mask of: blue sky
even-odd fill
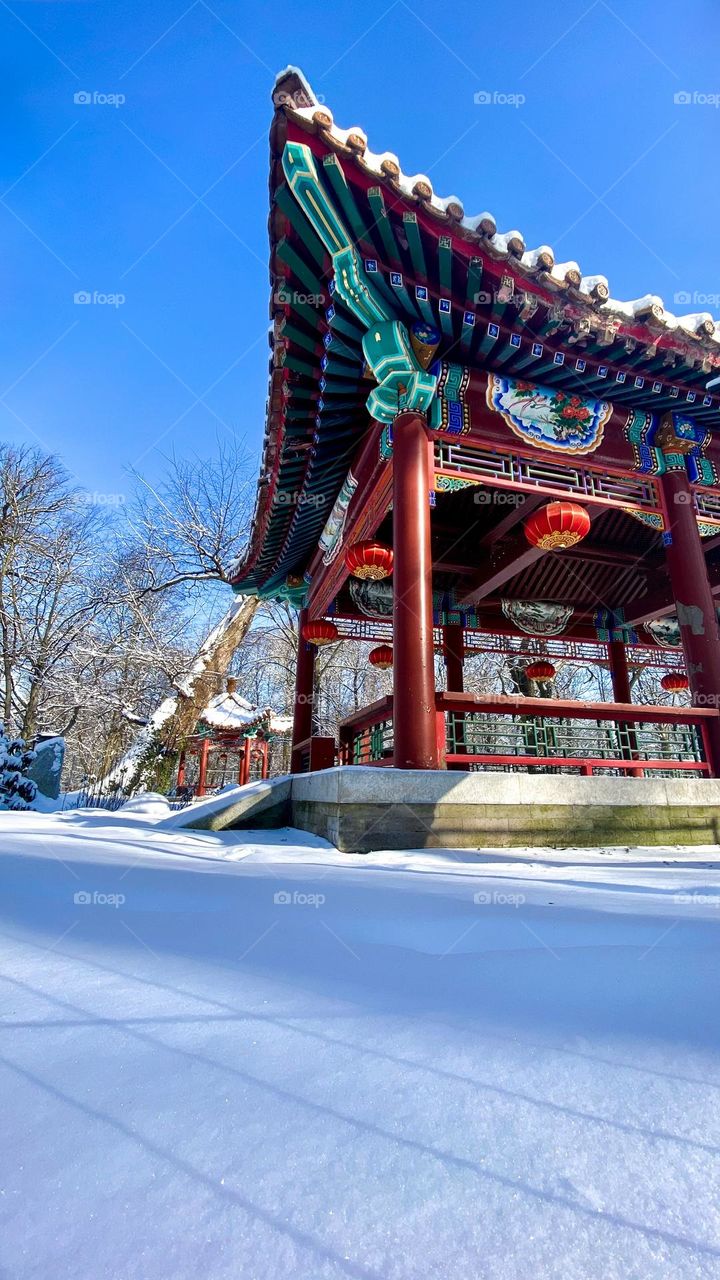
[[[615,298],[660,293],[672,311],[720,310],[692,297],[720,293],[718,235],[720,109],[701,97],[720,94],[717,62],[720,10],[716,0],[573,0],[550,6],[530,0],[439,4],[424,0],[245,5],[224,0],[103,1],[15,0],[0,5],[0,52],[5,113],[0,208],[4,334],[0,349],[0,438],[39,444],[58,455],[91,492],[127,493],[129,466],[155,478],[163,469],[163,453],[207,453],[218,435],[235,432],[260,449],[267,382],[267,141],[273,73],[290,62],[300,65],[341,126],[362,125],[374,150],[395,150],[406,172],[426,171],[439,194],[457,193],[469,213],[491,209],[501,230],[519,227],[529,247],[548,242],[562,259],[575,258],[585,273],[605,273]],[[475,104],[474,94],[483,91],[525,95],[523,106]],[[73,302],[78,291],[125,297],[123,304]],[[126,96],[123,104],[74,102],[77,93]],[[673,96],[684,91],[700,99],[677,105]],[[677,291],[692,295],[690,304],[674,305]]]

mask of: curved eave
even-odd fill
[[[362,130],[338,130],[327,107],[318,103],[300,72],[290,67],[276,82],[270,141],[270,381],[262,462],[248,551],[231,576],[238,591],[263,595],[286,594],[289,574],[298,591],[347,470],[369,424],[365,404],[370,385],[364,380],[359,331],[348,314],[328,323],[332,262],[288,190],[281,162],[287,138],[302,139],[311,149],[330,199],[338,199],[338,183],[348,182],[359,255],[378,259],[378,272],[400,266],[406,286],[405,301],[377,277],[398,317],[409,322],[419,317],[413,287],[426,284],[435,309],[442,290],[453,298],[453,317],[442,317],[445,340],[459,362],[530,378],[540,383],[605,397],[621,405],[686,411],[708,426],[717,426],[720,401],[706,391],[707,381],[720,366],[718,330],[709,317],[673,317],[654,296],[631,303],[613,302],[604,277],[582,275],[576,263],[557,264],[549,246],[528,251],[519,232],[499,233],[490,214],[468,218],[457,198],[440,199],[424,176],[406,177],[394,155],[370,153]],[[488,305],[466,300],[474,269],[493,290]],[[479,323],[470,336],[460,330],[464,306],[474,305]],[[528,367],[526,346],[541,336],[545,357]],[[574,357],[593,350],[596,369],[582,374]],[[602,382],[596,374],[599,361],[607,361],[618,378]],[[536,310],[528,321],[518,310],[518,299],[526,296]],[[523,350],[513,351],[509,345],[517,328],[523,334]],[[405,234],[409,217],[416,242],[409,248]],[[390,236],[380,234],[378,206]],[[510,304],[499,299],[504,287],[512,292]]]

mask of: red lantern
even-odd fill
[[[393,553],[391,548],[381,543],[370,540],[359,542],[348,548],[345,554],[345,564],[351,574],[358,579],[365,579],[382,580],[391,575],[393,567]]]
[[[679,672],[670,672],[662,677],[661,682],[661,686],[666,692],[673,693],[677,693],[689,689],[689,681],[686,674]]]
[[[382,644],[376,647],[369,653],[369,663],[380,670],[386,670],[393,666],[393,650],[391,646]]]
[[[318,646],[332,643],[338,640],[339,636],[338,630],[335,624],[322,618],[305,623],[302,629],[302,638],[309,643]]]
[[[577,503],[565,501],[556,501],[548,504],[532,514],[525,523],[524,527],[526,538],[531,544],[544,550],[559,550],[571,547],[585,538],[590,530],[590,518],[587,511]]]
[[[556,669],[553,664],[545,660],[539,660],[529,664],[525,669],[526,674],[530,679],[543,682],[552,680],[556,674]]]

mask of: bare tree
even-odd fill
[[[91,626],[104,604],[101,587],[104,513],[84,503],[82,493],[73,487],[58,461],[37,451],[1,446],[0,451],[0,638],[3,717],[7,723],[16,725],[24,738],[32,737],[52,713],[59,716],[59,729],[66,709],[56,705],[51,713],[47,697],[56,681],[61,685],[64,671],[74,647]]]
[[[153,486],[138,476],[138,495],[129,517],[128,547],[120,571],[124,589],[122,595],[137,619],[144,619],[147,597],[171,593],[185,608],[213,583],[228,583],[232,565],[242,554],[250,522],[252,492],[249,456],[240,444],[221,445],[213,458],[188,461],[171,458],[162,484]],[[136,736],[118,765],[107,774],[105,782],[126,792],[142,787],[155,789],[167,787],[184,740],[193,729],[210,696],[218,691],[235,651],[248,632],[259,604],[256,597],[234,601],[206,636],[189,665],[173,674],[168,692]]]
[[[167,459],[167,472],[161,484],[155,485],[136,473],[137,493],[130,515],[130,531],[136,545],[143,550],[147,578],[142,587],[143,594],[164,591],[176,586],[228,581],[228,573],[244,549],[254,493],[253,470],[249,454],[241,443],[218,441],[217,449],[211,458],[184,460],[173,456]]]

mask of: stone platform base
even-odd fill
[[[290,805],[292,825],[326,838],[342,851],[444,847],[474,848],[528,846],[706,845],[720,843],[720,780],[694,779],[640,779],[551,775],[411,771],[362,767],[339,767],[292,778]]]

